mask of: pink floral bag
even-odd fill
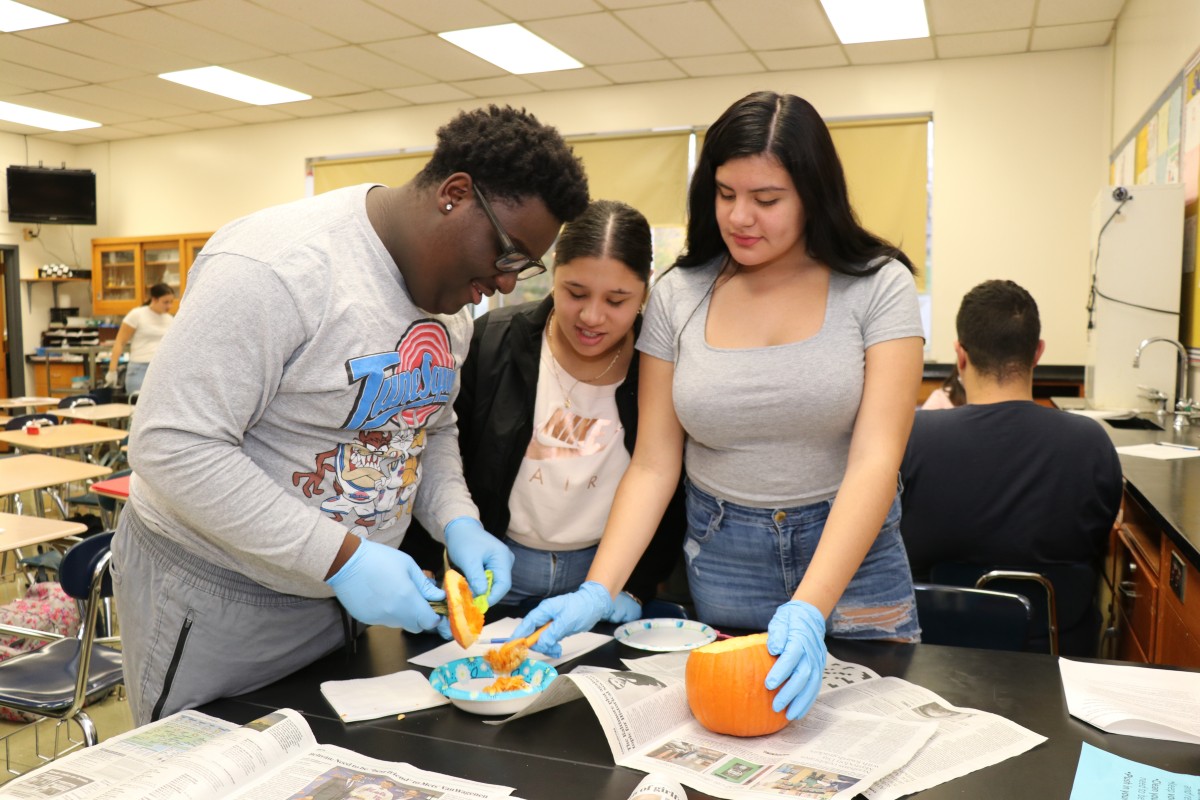
[[[48,581],[31,584],[25,596],[0,606],[0,623],[69,636],[76,636],[81,622],[77,603],[61,587],[57,582]],[[46,640],[9,636],[0,636],[0,661],[21,653],[38,649],[46,644]],[[0,719],[15,721],[34,721],[37,717],[0,706]]]

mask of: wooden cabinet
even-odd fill
[[[73,382],[74,378],[85,376],[85,364],[81,362],[57,362],[35,361],[33,365],[34,385],[34,395],[40,397],[64,396],[73,393],[74,389]],[[86,392],[86,387],[78,390]]]
[[[1150,514],[1127,492],[1123,500],[1121,520],[1112,537],[1109,565],[1113,594],[1113,616],[1116,640],[1115,651],[1104,655],[1122,660],[1196,668],[1200,668],[1200,573],[1182,554]]]
[[[158,283],[165,283],[175,289],[177,296],[181,296],[186,285],[187,272],[210,235],[206,233],[196,233],[147,237],[102,238],[92,240],[92,263],[93,313],[100,315],[122,315],[149,300],[149,288]]]

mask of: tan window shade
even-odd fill
[[[567,139],[583,163],[589,182],[591,198],[617,200],[627,203],[643,213],[651,225],[683,225],[686,218],[688,131],[669,134],[581,139]]]
[[[828,123],[845,172],[852,204],[861,224],[869,230],[903,249],[917,269],[918,291],[926,292],[926,236],[928,213],[928,178],[927,147],[929,118],[914,118]]]
[[[421,170],[431,157],[431,152],[416,154],[400,154],[316,161],[311,164],[313,175],[313,194],[319,194],[338,188],[365,183],[378,183],[390,186],[399,186],[408,182]]]

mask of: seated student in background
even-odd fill
[[[903,488],[901,529],[915,579],[926,580],[931,566],[944,562],[1037,569],[1040,564],[1097,563],[1102,557],[1122,494],[1122,474],[1117,454],[1106,432],[1093,420],[1036,404],[1032,398],[1033,370],[1044,350],[1037,304],[1027,291],[1011,281],[991,280],[977,286],[965,295],[957,316],[956,364],[968,399],[968,405],[935,413],[918,412],[901,467]]]
[[[512,586],[504,602],[532,607],[543,598],[578,590],[590,568],[618,483],[629,462],[637,431],[638,364],[634,348],[652,264],[651,232],[644,215],[624,203],[603,200],[592,202],[583,214],[564,228],[556,246],[552,294],[543,300],[494,310],[477,319],[456,405],[465,478],[486,530],[501,533],[515,556]],[[668,577],[678,554],[686,524],[679,490],[650,545],[614,605],[608,621],[623,622],[640,618],[643,604],[654,597],[657,585]],[[441,551],[415,523],[402,546],[428,568],[440,568]]]
[[[956,364],[941,385],[930,394],[921,406],[921,410],[936,410],[953,408],[963,405],[967,402],[966,394]]]

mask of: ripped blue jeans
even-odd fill
[[[747,507],[714,498],[687,480],[686,487],[688,529],[684,547],[690,589],[699,620],[719,628],[723,626],[764,631],[778,607],[790,600],[815,552],[833,501],[829,500],[798,507],[777,509]],[[911,574],[899,529],[900,503],[898,494],[876,539],[825,625],[828,635],[852,639],[885,639],[914,642],[920,639]]]

